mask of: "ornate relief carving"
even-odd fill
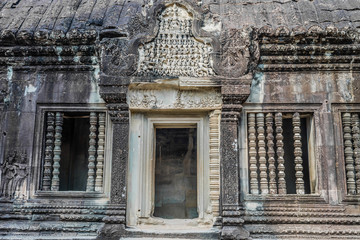
[[[136,60],[137,58],[135,54],[129,53],[129,41],[125,39],[106,39],[102,41],[103,49],[103,59],[102,57],[103,66],[102,70],[105,74],[112,75],[122,75],[129,76],[135,72],[136,68]]]
[[[222,103],[221,98],[221,94],[216,91],[207,92],[195,91],[190,91],[168,90],[164,91],[158,90],[134,90],[129,92],[128,98],[129,106],[130,108],[147,109],[185,109],[214,108],[220,108]]]
[[[27,167],[27,157],[26,153],[19,154],[15,151],[7,157],[1,167],[2,174],[1,175],[1,197],[8,199],[24,198],[25,194],[25,181],[28,174]]]
[[[219,68],[222,75],[230,77],[238,77],[246,74],[250,69],[258,60],[260,55],[257,41],[253,41],[252,38],[252,29],[229,29],[229,30],[222,32],[220,39],[222,47],[221,51],[220,64]]]
[[[0,77],[0,103],[1,105],[8,94],[9,89],[8,88],[8,81],[5,76],[6,76],[5,74],[1,76]]]
[[[139,47],[139,62],[137,76],[180,76],[201,77],[214,75],[212,67],[212,62],[210,55],[212,48],[209,44],[195,38],[192,33],[192,27],[193,17],[186,9],[179,5],[173,4],[163,11],[159,18],[160,23],[157,35],[154,40]]]

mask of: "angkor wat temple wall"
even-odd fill
[[[360,239],[360,89],[360,2],[356,0],[223,0],[138,0],[134,1],[114,0],[5,0],[0,3],[0,239],[122,239],[155,238],[210,239]],[[156,128],[184,128],[196,133],[197,167],[192,166],[192,189],[196,189],[197,218],[171,221],[153,216],[155,205],[155,175],[162,170],[155,167],[161,160],[156,145]],[[184,152],[173,165],[185,169],[173,171],[175,178],[186,182],[190,174],[185,171],[190,158]],[[170,171],[165,170],[163,184],[170,184],[172,180]],[[194,209],[195,196],[190,194],[191,201]],[[175,199],[162,196],[165,202]]]

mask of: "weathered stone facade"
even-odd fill
[[[75,0],[58,1],[42,0],[8,0],[0,3],[0,213],[0,238],[9,239],[116,239],[139,238],[228,239],[360,239],[360,120],[360,32],[360,5],[359,1],[313,0],[256,0],[252,1],[180,0]],[[154,142],[157,127],[193,127],[197,132],[197,204],[198,218],[172,222],[154,217]]]

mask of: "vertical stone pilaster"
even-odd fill
[[[127,166],[128,153],[129,129],[129,113],[128,104],[124,103],[112,103],[107,105],[109,111],[110,117],[113,123],[113,129],[112,152],[112,162],[111,185],[111,204],[126,204],[126,182],[127,172],[126,174]]]
[[[124,210],[114,222],[114,218],[109,218],[104,226],[99,232],[98,239],[119,239],[125,232],[127,192],[126,180],[127,176],[127,167],[129,142],[129,108],[126,99],[128,88],[130,81],[130,75],[136,70],[137,66],[136,62],[137,48],[133,48],[129,51],[129,40],[122,38],[111,38],[104,37],[101,42],[101,57],[100,80],[99,84],[101,96],[107,104],[108,112],[112,125],[111,131],[105,132],[110,135],[112,139],[110,146],[106,145],[111,148],[111,172],[110,176],[104,176],[111,179],[110,189],[110,204],[119,206]],[[102,164],[101,162],[104,157],[104,153],[98,150],[98,162],[95,183],[95,191],[101,191],[101,186]],[[104,129],[99,129],[99,140],[98,144],[100,145],[102,137],[104,141]],[[105,121],[105,117],[100,121]]]
[[[221,116],[221,148],[222,170],[222,202],[223,206],[228,205],[239,205],[239,182],[238,149],[238,122],[239,112],[232,111],[227,109],[223,109]]]
[[[221,135],[220,145],[221,149],[221,202],[222,200],[221,209],[223,220],[223,226],[221,238],[224,239],[249,239],[249,232],[242,227],[244,221],[241,216],[240,195],[240,185],[238,141],[238,130],[240,113],[242,109],[242,104],[246,98],[241,94],[243,90],[241,86],[223,86],[222,91],[223,107],[222,107],[220,131]]]

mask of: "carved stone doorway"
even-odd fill
[[[131,102],[132,94],[139,95],[139,90],[129,94],[130,107],[131,113],[128,169],[127,202],[127,225],[139,228],[172,228],[176,229],[183,228],[211,228],[219,212],[220,177],[219,138],[220,110],[206,108],[187,111],[167,108],[177,105],[168,96],[160,102],[161,94],[156,94],[157,102],[157,109],[149,108],[148,104],[140,105]],[[193,93],[191,97],[192,101],[198,101],[209,96],[217,98],[216,92],[211,91],[207,92]],[[149,96],[147,89],[143,92]],[[178,95],[187,94],[180,91]],[[167,88],[166,95],[170,92]],[[208,101],[210,105],[214,101]]]

